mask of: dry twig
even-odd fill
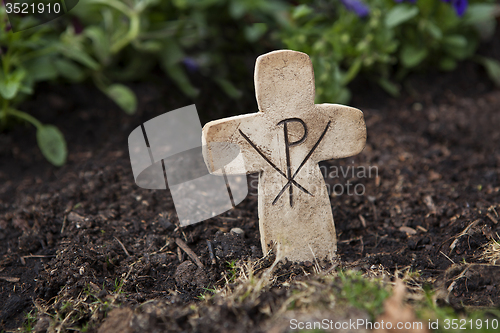
[[[216,260],[214,255],[211,243],[209,240],[206,240],[209,251],[210,259],[211,259],[211,263],[214,265],[216,264]]]
[[[122,248],[128,257],[130,257],[130,254],[129,253],[122,242],[115,236],[116,237],[114,237],[116,241],[120,244]]]
[[[176,244],[194,261],[200,268],[204,268],[204,266],[201,262],[197,255],[190,249],[186,243],[179,238],[176,238]]]
[[[20,281],[20,278],[16,277],[0,277],[0,280],[3,280],[8,282],[15,283]]]
[[[29,256],[24,256],[20,257],[20,260],[23,265],[26,265],[26,263],[25,259],[34,258],[51,258],[56,256],[54,255],[27,255]]]

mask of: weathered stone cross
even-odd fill
[[[315,90],[314,74],[311,61],[307,54],[288,50],[281,50],[264,54],[257,59],[254,79],[259,112],[210,122],[203,127],[204,157],[210,172],[231,174],[252,173],[259,172],[258,199],[259,223],[263,253],[267,252],[271,243],[279,243],[285,257],[292,261],[334,258],[337,249],[335,229],[329,196],[318,163],[324,160],[347,157],[360,153],[365,146],[366,132],[363,114],[360,110],[336,104],[314,104]],[[241,150],[237,158],[228,163],[227,157],[236,143]]]

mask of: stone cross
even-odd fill
[[[258,210],[262,249],[265,254],[273,243],[279,243],[283,256],[292,261],[300,261],[335,258],[337,246],[335,229],[330,200],[318,162],[330,159],[343,158],[357,154],[363,150],[366,140],[366,129],[362,112],[358,109],[336,104],[314,104],[315,86],[313,67],[308,54],[284,49],[261,55],[256,62],[254,80],[259,112],[208,122],[203,129],[204,158],[210,172],[216,174],[259,173],[258,196]],[[236,159],[228,162],[229,148],[224,148],[225,142],[229,146],[239,146],[240,152]]]

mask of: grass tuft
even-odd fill
[[[483,252],[480,258],[494,265],[498,263],[500,263],[500,241],[493,239],[491,239],[488,243],[483,246]],[[497,233],[497,237],[500,239],[500,235],[499,237]]]

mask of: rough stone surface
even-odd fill
[[[366,129],[362,112],[358,109],[336,104],[314,104],[315,91],[313,67],[310,58],[304,53],[286,50],[281,50],[262,55],[257,59],[255,71],[255,85],[259,112],[210,122],[203,129],[204,158],[211,173],[219,174],[259,173],[258,196],[259,222],[263,254],[267,252],[272,243],[278,243],[282,254],[293,262],[317,259],[334,259],[336,250],[336,236],[329,196],[317,162],[334,158],[343,158],[361,153],[366,141]],[[233,155],[234,143],[239,146],[240,154],[230,162],[226,156]]]

